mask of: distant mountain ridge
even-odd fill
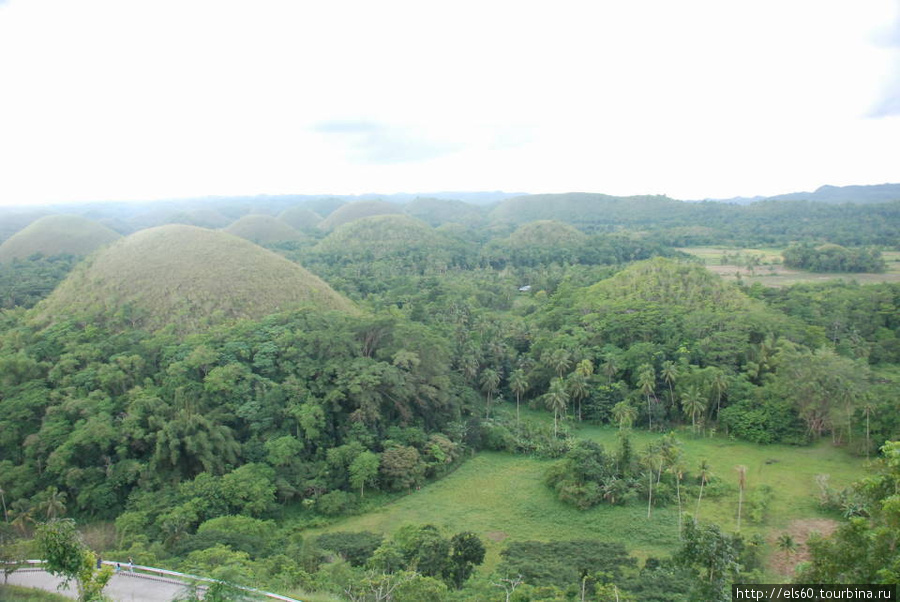
[[[708,201],[723,202],[735,204],[748,204],[761,201],[806,201],[837,204],[849,203],[864,204],[870,204],[890,202],[900,200],[900,183],[887,183],[875,185],[858,185],[838,186],[824,185],[812,192],[798,192],[788,193],[766,197],[762,196],[748,197],[737,197],[726,199],[704,199]]]

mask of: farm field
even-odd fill
[[[434,523],[449,532],[472,530],[486,541],[488,552],[482,571],[489,572],[498,564],[505,540],[557,540],[591,538],[623,542],[631,553],[640,558],[670,554],[678,546],[678,515],[676,503],[654,508],[648,520],[646,503],[636,502],[626,506],[600,506],[583,511],[557,500],[555,493],[544,484],[544,473],[554,461],[496,452],[481,452],[446,477],[374,511],[340,520],[326,528],[309,531],[309,536],[328,531],[371,531],[390,534],[406,523]],[[797,522],[831,518],[818,508],[816,474],[829,474],[829,485],[840,488],[864,474],[863,462],[824,441],[814,446],[802,448],[779,445],[759,446],[722,437],[696,438],[687,431],[678,435],[683,444],[688,467],[693,472],[702,458],[708,460],[714,475],[722,480],[724,492],[717,498],[703,496],[700,519],[720,524],[728,532],[736,529],[738,495],[736,465],[748,467],[742,532],[746,535],[760,534],[770,541]],[[756,524],[748,519],[747,500],[755,488],[766,483],[774,490],[764,522]],[[577,435],[599,442],[609,449],[616,443],[616,429],[608,427],[583,427]],[[660,435],[636,431],[632,436],[637,450]],[[686,495],[685,510],[693,514],[696,509],[696,490]]]
[[[728,280],[736,281],[739,277],[743,282],[751,284],[757,282],[765,286],[775,287],[788,286],[799,283],[820,282],[835,280],[855,281],[861,284],[891,283],[900,282],[900,251],[884,251],[882,254],[887,264],[887,270],[883,273],[818,273],[787,268],[781,264],[781,249],[773,248],[731,248],[716,246],[708,247],[683,247],[678,250],[699,258],[709,270]]]

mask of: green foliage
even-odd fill
[[[625,545],[594,540],[573,540],[548,542],[528,541],[511,542],[501,553],[503,560],[497,572],[507,575],[521,575],[525,583],[537,586],[550,585],[562,588],[573,586],[580,586],[582,577],[602,571],[618,579],[623,571],[635,566],[636,561],[626,553]]]
[[[816,246],[810,243],[789,246],[783,253],[784,263],[787,267],[803,269],[815,272],[885,272],[886,266],[879,250],[874,248],[857,248],[851,249],[835,244],[827,244]]]
[[[900,442],[887,442],[881,451],[883,456],[877,462],[875,474],[855,483],[853,489],[860,506],[852,517],[829,538],[811,538],[807,543],[811,557],[810,563],[803,568],[798,577],[799,582],[815,582],[844,584],[855,583],[873,583],[886,584],[897,583],[900,577],[900,528]]]
[[[72,579],[77,582],[78,599],[83,602],[92,602],[101,600],[101,593],[114,572],[110,567],[96,568],[96,557],[85,545],[75,527],[74,520],[63,519],[40,524],[35,534],[38,550],[45,563],[45,569],[52,574],[62,577],[67,585]]]
[[[317,539],[317,544],[321,549],[331,551],[338,554],[353,566],[359,567],[365,565],[372,556],[376,549],[380,547],[383,541],[383,536],[367,531],[361,532],[337,532],[321,534]]]
[[[33,255],[23,259],[15,259],[9,262],[0,263],[0,307],[7,309],[18,307],[29,308],[50,294],[72,269],[80,259],[73,255],[57,255],[48,257],[43,255]]]

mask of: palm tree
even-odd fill
[[[739,532],[741,528],[741,519],[743,495],[746,483],[746,474],[747,468],[743,465],[737,465],[735,468],[738,473],[739,489],[739,502],[737,520],[737,531]]]
[[[493,395],[498,389],[501,378],[499,373],[495,370],[491,368],[487,368],[482,372],[480,381],[482,389],[486,394],[487,398],[486,413],[486,417],[490,418],[490,412],[492,403]]]
[[[777,545],[779,549],[789,555],[793,554],[796,551],[797,545],[794,539],[789,533],[785,532],[780,535],[777,539]]]
[[[687,469],[683,459],[680,455],[670,464],[669,470],[676,476],[676,490],[678,506],[678,523],[679,533],[681,533],[682,525],[682,517],[683,513],[682,504],[682,499],[680,493],[680,483]]]
[[[561,378],[556,378],[551,381],[549,390],[544,396],[544,402],[547,408],[554,411],[554,437],[558,436],[558,419],[560,412],[565,412],[569,399],[564,380]]]
[[[708,483],[712,476],[709,464],[707,460],[703,459],[700,463],[698,472],[698,476],[700,480],[700,487],[697,504],[697,508],[695,514],[697,519],[699,520],[700,510],[700,505],[702,498],[704,485]]]
[[[692,418],[692,430],[696,436],[696,417],[704,411],[705,407],[705,401],[704,397],[696,385],[690,385],[682,396],[681,402],[684,413]]]
[[[602,370],[604,374],[607,378],[607,384],[610,384],[612,379],[615,377],[619,370],[619,368],[615,361],[615,357],[611,354],[607,354],[603,365]]]
[[[670,393],[670,403],[674,405],[674,395],[673,386],[678,376],[678,369],[676,363],[670,360],[666,360],[662,365],[661,375],[664,381],[668,386]]]
[[[716,414],[717,420],[720,410],[722,395],[727,391],[729,384],[726,374],[721,370],[717,370],[714,376],[711,384],[713,392],[716,394],[716,405],[717,409]]]
[[[510,388],[516,397],[516,407],[517,427],[519,423],[520,409],[520,402],[521,398],[529,388],[529,384],[526,378],[523,370],[520,368],[514,371],[510,376],[509,384]]]
[[[874,414],[874,406],[871,399],[867,399],[864,404],[863,408],[866,418],[866,452],[867,460],[869,459],[870,449],[870,414]]]
[[[568,390],[571,398],[577,401],[578,405],[578,418],[581,422],[581,401],[589,395],[589,384],[586,376],[577,370],[570,374],[567,379]]]
[[[650,397],[654,391],[656,382],[655,371],[652,365],[648,364],[644,364],[639,369],[638,379],[637,384],[641,391],[646,397],[647,401],[648,417],[648,428],[652,431],[652,413],[650,401]]]
[[[549,366],[553,368],[559,378],[568,370],[571,365],[572,358],[568,350],[560,348],[553,351],[550,355],[548,361]]]
[[[653,478],[657,464],[661,468],[663,461],[662,453],[656,446],[650,445],[646,449],[642,458],[642,462],[648,469],[648,482],[649,486],[648,495],[648,511],[647,518],[651,518],[653,485]]]
[[[56,486],[48,486],[41,495],[41,500],[38,506],[38,510],[44,512],[48,521],[64,515],[66,511],[65,504],[67,496],[65,492],[58,490]]]
[[[637,416],[637,410],[631,404],[626,401],[621,401],[614,405],[612,412],[614,418],[618,424],[620,431],[631,428]]]

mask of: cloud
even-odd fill
[[[347,147],[351,159],[357,162],[380,165],[425,161],[446,155],[461,149],[461,144],[428,136],[421,129],[408,126],[392,125],[363,120],[322,121],[312,126],[312,132],[337,137],[341,143]]]
[[[880,118],[900,115],[900,10],[898,10],[892,24],[878,35],[878,45],[886,49],[891,55],[892,75],[883,88],[880,96],[867,116],[874,118]]]

